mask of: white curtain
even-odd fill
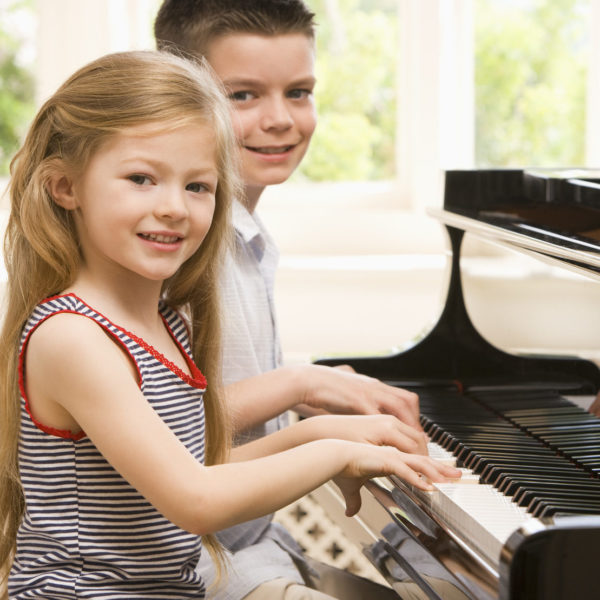
[[[54,92],[60,84],[78,68],[92,60],[106,53],[134,49],[154,48],[151,26],[158,4],[157,0],[44,0],[37,2],[38,20],[37,42],[38,46],[36,69],[37,84],[36,93],[38,104],[42,102]]]
[[[472,167],[474,163],[474,81],[473,0],[399,0],[398,101],[397,168],[402,205],[419,209],[439,203],[442,186],[441,175],[443,169]]]

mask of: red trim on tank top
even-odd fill
[[[180,350],[190,369],[192,376],[190,376],[151,345],[141,338],[110,320],[104,315],[89,305],[77,295],[72,293],[56,297],[71,297],[76,299],[104,319],[111,325],[132,339],[186,383],[198,389],[205,389],[207,384],[206,380],[204,376],[180,343],[174,334],[166,319],[160,310],[158,312],[165,325],[170,336]],[[177,314],[177,310],[171,309]]]
[[[43,432],[66,439],[79,440],[87,436],[83,430],[76,433],[47,426],[40,422],[33,416],[25,389],[24,372],[25,365],[24,356],[31,334],[46,320],[57,314],[65,313],[76,314],[88,318],[96,323],[101,327],[120,345],[132,360],[138,375],[138,387],[142,382],[142,374],[136,361],[126,345],[109,327],[90,316],[72,309],[61,309],[39,320],[31,329],[23,342],[19,356],[18,369],[18,381],[19,389],[25,403],[25,409],[34,425]],[[171,337],[181,351],[190,369],[192,377],[188,375],[149,344],[142,339],[123,328],[115,324],[101,313],[93,308],[75,294],[70,293],[61,295],[54,295],[43,300],[38,306],[59,298],[75,298],[93,312],[105,319],[108,323],[129,337],[137,343],[186,383],[198,389],[206,389],[206,379],[192,359],[175,336],[164,315],[158,311]]]

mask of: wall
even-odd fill
[[[356,185],[356,195],[331,185],[322,195],[306,186],[287,184],[267,191],[258,210],[282,249],[281,265],[276,286],[276,298],[286,361],[293,362],[329,354],[384,353],[409,344],[430,328],[439,316],[445,299],[447,280],[447,240],[444,228],[425,213],[390,208],[387,196],[395,193],[393,186],[387,188],[382,184],[375,191],[370,209],[366,212],[357,199],[365,189]],[[480,332],[494,344],[507,350],[565,352],[600,358],[600,282],[466,236],[463,248],[463,284],[468,312]]]

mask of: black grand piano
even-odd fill
[[[578,395],[594,395],[600,387],[600,371],[594,363],[575,357],[512,355],[493,346],[478,333],[465,309],[460,276],[460,248],[465,231],[600,280],[600,174],[589,171],[514,170],[449,170],[445,175],[444,209],[430,211],[447,229],[453,254],[447,301],[438,322],[426,337],[406,351],[391,356],[329,359],[316,361],[325,365],[350,364],[355,370],[419,393],[423,427],[430,437],[430,454],[465,469],[462,482],[437,485],[434,492],[425,493],[391,477],[372,481],[363,492],[363,507],[352,523],[344,528],[401,598],[441,600],[503,599],[554,600],[600,598],[600,420],[571,400]],[[335,513],[343,504],[333,487],[325,508]]]

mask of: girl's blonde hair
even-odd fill
[[[17,370],[21,331],[32,310],[41,300],[70,286],[78,273],[80,254],[72,213],[55,203],[47,191],[49,178],[58,172],[82,173],[96,149],[109,138],[131,127],[155,123],[160,131],[196,123],[210,126],[215,132],[218,178],[215,211],[211,228],[200,248],[163,286],[165,302],[175,308],[186,307],[191,320],[194,359],[210,382],[205,397],[207,443],[207,464],[223,463],[229,450],[230,430],[221,389],[218,278],[222,256],[230,234],[229,216],[231,199],[241,189],[234,160],[238,153],[230,121],[230,109],[219,83],[205,63],[196,64],[168,53],[149,51],[136,51],[107,55],[85,66],[68,79],[41,108],[33,122],[22,147],[12,159],[10,189],[11,210],[4,241],[4,248],[8,282],[5,304],[6,310],[0,341],[0,584],[6,579],[14,556],[16,533],[25,507],[17,461],[20,409]],[[203,541],[221,567],[222,556],[215,539],[209,536]]]

